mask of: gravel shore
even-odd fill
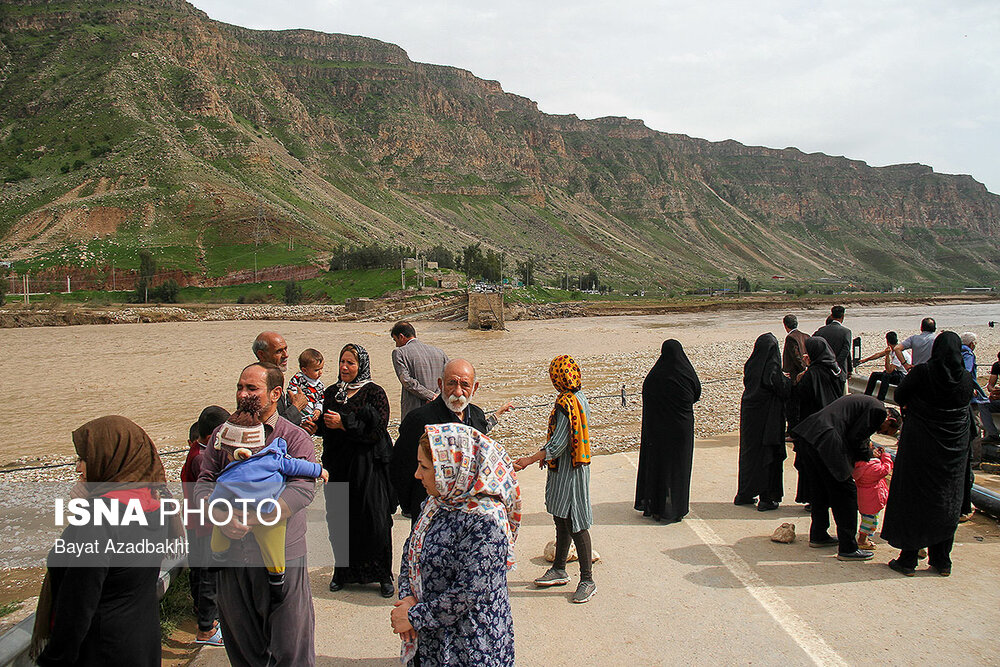
[[[645,376],[657,359],[658,351],[638,354],[607,353],[579,359],[584,375],[584,389],[591,405],[591,427],[596,454],[626,451],[638,448],[642,407],[641,388]],[[703,384],[702,398],[695,406],[695,434],[699,439],[735,431],[738,426],[743,366],[753,347],[753,338],[690,346],[685,349]],[[506,414],[490,435],[505,444],[513,457],[535,451],[545,441],[547,418],[555,396],[552,392],[515,394],[510,398],[516,408]],[[64,463],[64,467],[18,472],[0,472],[0,494],[10,486],[23,487],[54,482],[71,483],[75,477],[71,458],[63,456],[41,456],[21,459],[10,463],[8,467],[44,465]],[[995,357],[990,353],[1000,347],[1000,330],[977,326],[974,331],[978,336],[979,377],[983,384]],[[177,479],[185,455],[173,447],[161,449],[169,480]],[[884,331],[860,331],[863,349],[868,354],[884,348]],[[863,365],[857,372],[865,376],[881,368],[881,360]],[[525,374],[547,374],[547,368],[525,368]],[[394,419],[389,428],[391,436],[396,437],[398,423]],[[626,406],[622,406],[620,397],[623,386],[626,394]],[[317,438],[317,451],[321,452],[321,443]]]
[[[657,358],[658,349],[631,353],[610,352],[577,356],[584,375],[584,390],[591,403],[591,433],[595,455],[635,450],[639,443],[642,404],[640,394],[643,379]],[[37,513],[51,510],[50,499],[68,490],[74,479],[73,456],[41,455],[22,457],[6,467],[67,465],[20,471],[0,471],[0,495],[8,520],[0,531],[8,566],[13,564],[20,552],[27,556],[37,545],[29,544],[27,528],[52,519]],[[703,383],[702,399],[695,405],[696,437],[706,438],[737,430],[742,389],[742,367],[751,350],[755,336],[733,335],[732,339],[689,345],[685,349]],[[520,384],[520,378],[547,378],[547,362],[536,359],[518,371],[501,394],[514,403],[516,409],[506,414],[491,435],[506,446],[514,458],[531,452],[544,444],[547,420],[555,395],[540,380],[529,385]],[[978,352],[981,382],[995,358],[995,352],[1000,346],[1000,331],[984,325],[970,327],[979,337]],[[169,480],[178,480],[185,451],[176,444],[160,447]],[[855,331],[861,337],[866,355],[884,348],[884,331]],[[484,408],[496,408],[498,392],[478,398]],[[881,368],[881,362],[872,362],[859,369],[862,376]],[[626,394],[626,405],[622,406],[620,397],[623,386]],[[390,434],[395,438],[397,423],[390,423]],[[900,329],[901,339],[908,333]],[[318,454],[322,444],[317,440]]]

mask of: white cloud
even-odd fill
[[[776,1],[625,0],[617,4],[596,0],[486,3],[481,0],[389,0],[381,3],[352,0],[195,0],[194,4],[219,20],[259,29],[305,28],[367,36],[400,45],[416,61],[457,66],[501,83],[505,90],[534,99],[546,113],[573,113],[585,118],[613,115],[640,118],[655,129],[707,138],[844,155],[876,165],[919,161],[947,173],[969,173],[1000,194],[1000,39],[1000,3],[988,0],[943,4],[926,0],[867,2],[862,0]]]

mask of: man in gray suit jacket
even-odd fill
[[[395,323],[390,333],[397,347],[392,352],[392,359],[395,372],[402,386],[400,413],[401,421],[410,411],[435,399],[438,394],[437,381],[441,376],[448,357],[441,349],[423,343],[417,339],[412,324],[403,321]]]

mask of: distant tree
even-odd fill
[[[456,265],[455,255],[441,243],[433,247],[424,254],[428,262],[438,262],[439,268],[448,269],[454,269]]]
[[[168,279],[156,287],[150,290],[150,297],[155,301],[159,303],[177,303],[180,287],[177,281],[173,279]]]
[[[416,256],[415,248],[400,246],[382,246],[375,242],[360,246],[348,246],[340,245],[334,250],[328,270],[388,268],[397,267],[403,258]]]
[[[284,298],[286,305],[297,305],[302,301],[303,295],[302,287],[295,280],[290,280],[285,283]]]
[[[501,255],[492,250],[488,250],[486,255],[484,264],[481,272],[482,276],[486,281],[493,282],[499,282],[501,278]]]
[[[597,290],[600,286],[599,278],[596,270],[592,269],[582,278],[581,288],[584,289]]]
[[[469,278],[495,282],[500,280],[501,255],[490,249],[484,255],[480,242],[465,247],[462,251],[462,269]]]
[[[739,276],[737,279],[737,292],[750,292],[752,291],[750,282],[743,276]]]
[[[133,300],[137,302],[146,302],[149,296],[153,295],[152,280],[156,273],[156,262],[150,251],[144,249],[139,251],[139,277],[136,284]]]
[[[480,242],[466,246],[462,249],[461,268],[469,278],[482,278],[482,267],[485,261]]]
[[[156,274],[156,262],[150,251],[146,250],[139,250],[139,271],[140,277],[150,279]]]
[[[528,260],[523,262],[519,261],[516,262],[516,269],[518,277],[525,286],[530,286],[535,284],[534,275],[534,258],[529,258]]]

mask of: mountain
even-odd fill
[[[412,62],[401,48],[374,39],[304,30],[256,31],[219,23],[182,0],[5,0],[0,9],[0,163],[7,181],[0,193],[0,256],[79,266],[136,263],[137,248],[154,249],[160,265],[212,276],[243,265],[257,243],[269,247],[264,263],[321,261],[337,244],[389,243],[428,248],[440,242],[455,250],[478,241],[518,262],[533,258],[538,276],[597,271],[605,281],[673,287],[710,284],[744,274],[757,282],[778,274],[796,280],[847,280],[870,286],[994,284],[997,274],[1000,198],[969,176],[944,175],[918,163],[877,168],[846,158],[717,142],[650,130],[639,120],[613,117],[590,120],[541,113],[535,103],[461,69]]]

